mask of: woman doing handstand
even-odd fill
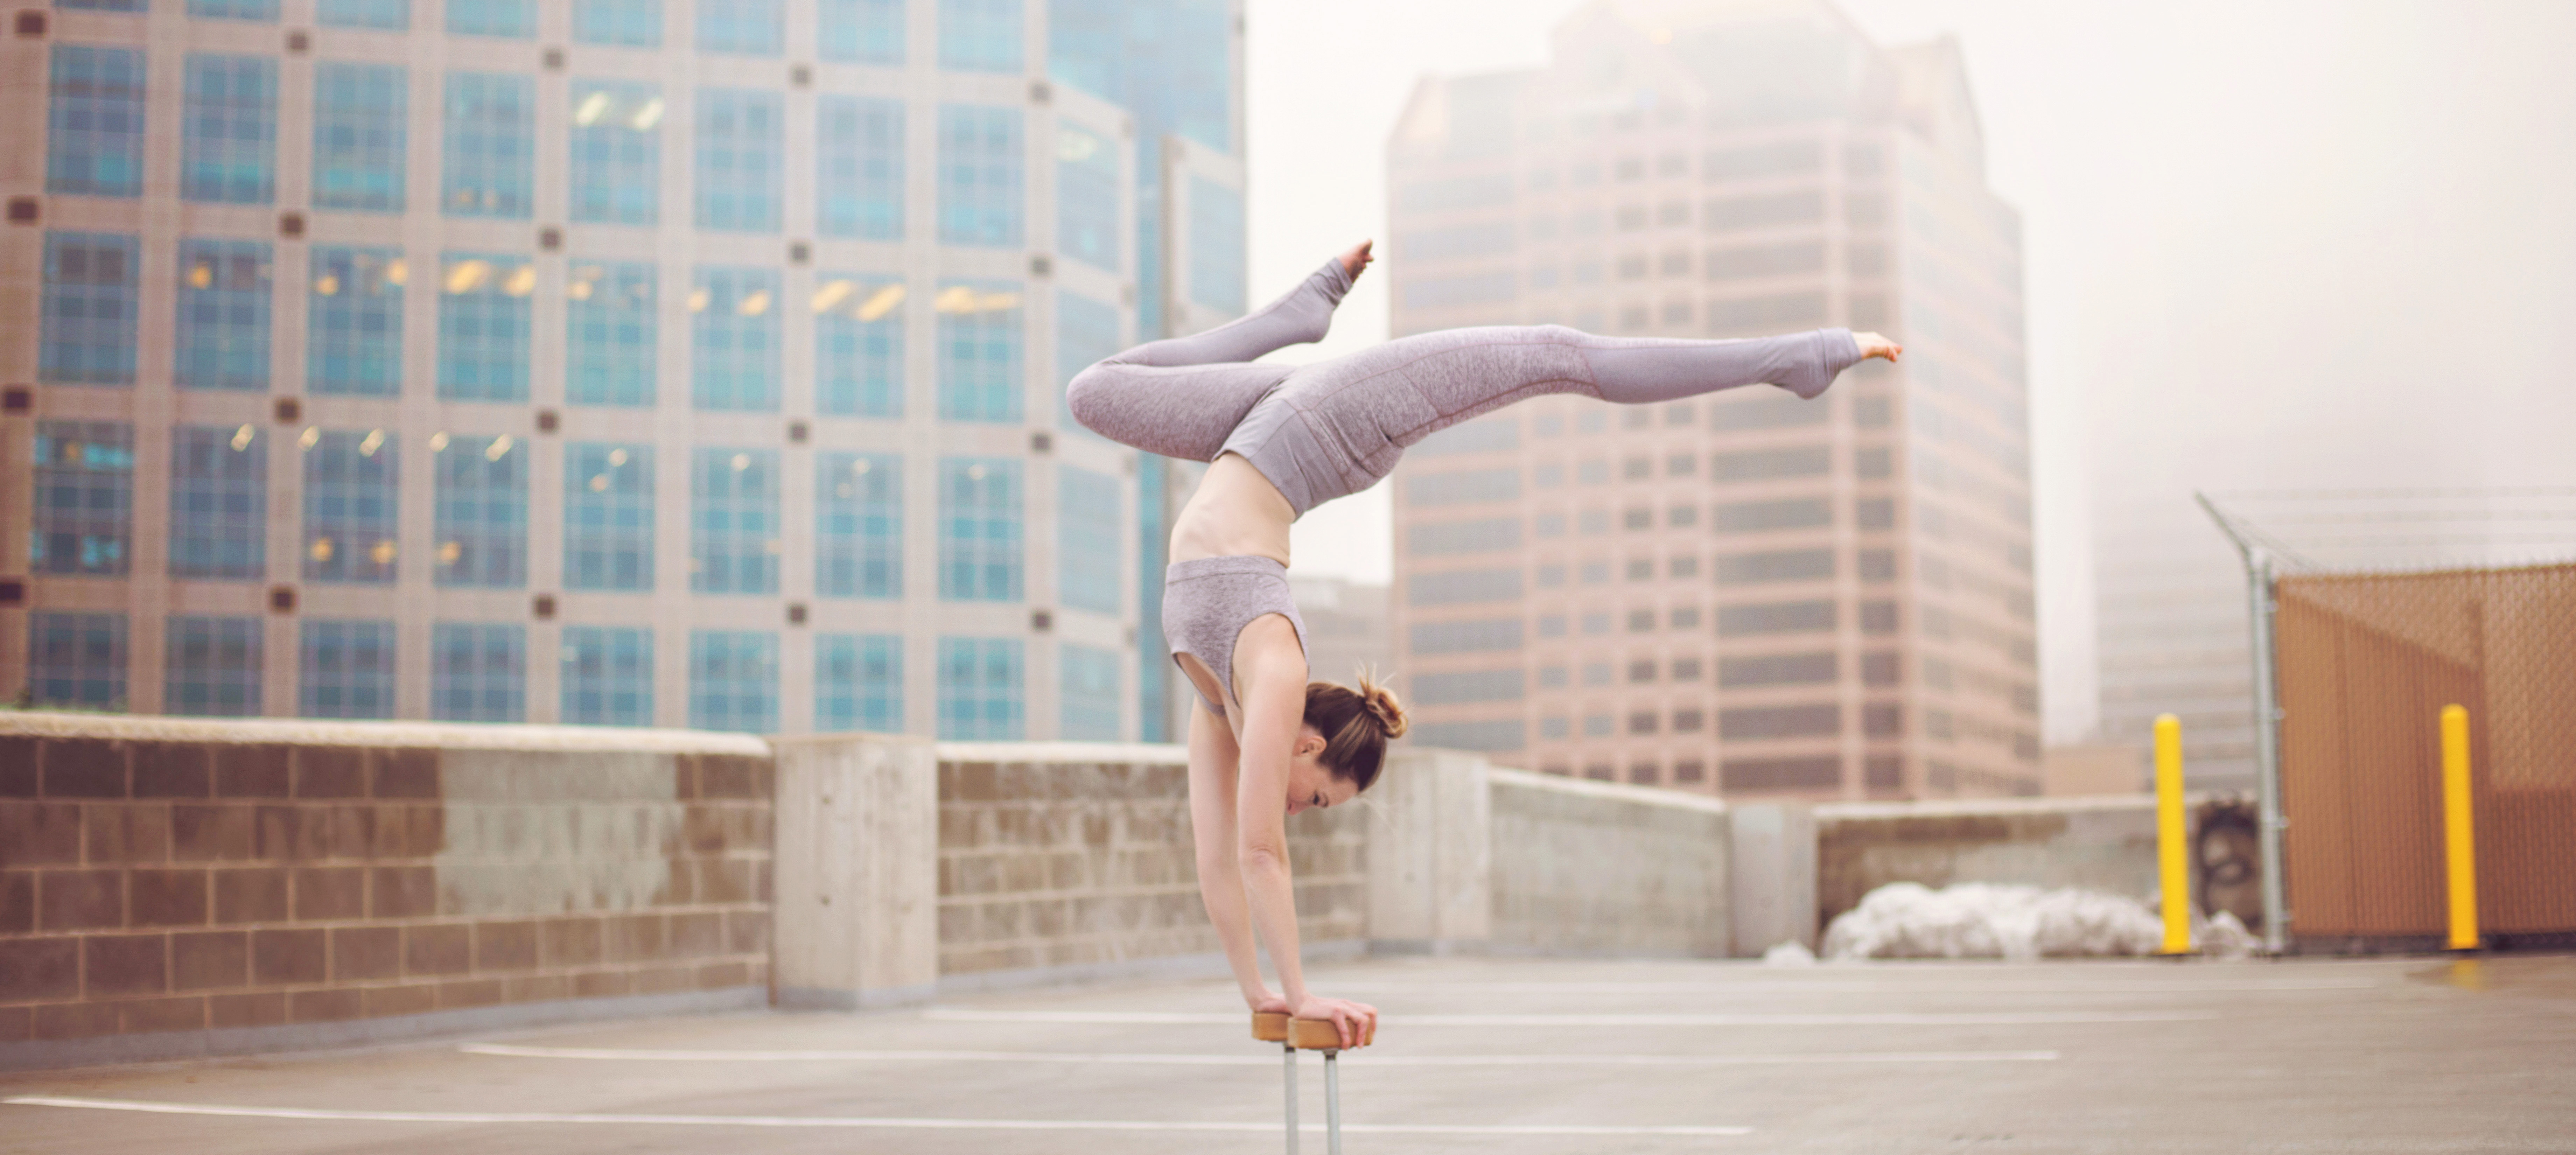
[[[1570,392],[1627,405],[1670,401],[1749,384],[1774,383],[1810,400],[1866,356],[1895,360],[1901,348],[1879,335],[1832,329],[1750,340],[1610,339],[1559,326],[1466,328],[1415,335],[1304,367],[1252,361],[1286,345],[1322,340],[1340,300],[1373,257],[1364,241],[1261,310],[1207,332],[1144,344],[1088,367],[1069,383],[1068,407],[1086,428],[1139,450],[1213,464],[1173,525],[1163,608],[1164,635],[1204,706],[1189,720],[1190,802],[1201,894],[1245,998],[1254,1010],[1333,1021],[1348,1046],[1374,1033],[1374,1007],[1315,995],[1303,983],[1284,825],[1286,815],[1347,802],[1377,779],[1388,741],[1405,733],[1405,712],[1391,693],[1362,676],[1357,690],[1308,679],[1303,627],[1285,582],[1292,521],[1317,504],[1370,487],[1393,469],[1404,449],[1436,431],[1531,396]],[[1267,944],[1284,992],[1270,993],[1258,970],[1254,937]]]

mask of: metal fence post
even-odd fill
[[[2280,711],[2277,700],[2274,617],[2275,603],[2273,562],[2268,552],[2258,546],[2245,548],[2249,579],[2259,785],[2261,881],[2264,912],[2265,953],[2276,956],[2287,953],[2290,916],[2286,906],[2282,843],[2287,822],[2283,815],[2279,733]]]

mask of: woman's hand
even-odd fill
[[[1352,1001],[1320,997],[1310,993],[1294,1007],[1293,1016],[1300,1019],[1326,1020],[1334,1023],[1343,1047],[1347,1049],[1367,1045],[1373,1038],[1378,1012],[1373,1006]]]
[[[1291,1010],[1291,1005],[1285,998],[1264,988],[1256,993],[1247,993],[1245,997],[1248,1005],[1254,1014],[1288,1014]]]
[[[1853,335],[1865,359],[1876,357],[1895,363],[1902,352],[1902,345],[1874,332],[1861,332]]]

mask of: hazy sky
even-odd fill
[[[2014,0],[1848,0],[1844,9],[1884,45],[1948,34],[1960,39],[1986,131],[1990,183],[2024,215],[2043,661],[2052,738],[2079,737],[2091,719],[2093,534],[2121,532],[2093,518],[2096,505],[2184,501],[2192,488],[2576,484],[2576,381],[2561,334],[2576,326],[2576,12],[2570,1],[2443,3],[2166,0],[2157,4]],[[1385,235],[1385,137],[1417,76],[1529,66],[1544,61],[1548,32],[1578,0],[1250,0],[1248,82],[1253,294],[1263,300],[1355,238]],[[1294,537],[1298,569],[1384,582],[1390,563],[1386,486],[1310,513]],[[1372,278],[1351,295],[1325,353],[1384,339],[1384,280]]]

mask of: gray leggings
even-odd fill
[[[1068,406],[1084,427],[1120,443],[1167,456],[1210,462],[1225,452],[1239,453],[1277,487],[1299,516],[1317,504],[1367,488],[1392,470],[1406,447],[1439,430],[1530,396],[1570,392],[1622,404],[1660,403],[1754,383],[1773,383],[1812,400],[1861,357],[1848,329],[1827,329],[1758,339],[1714,340],[1600,337],[1560,326],[1460,328],[1400,338],[1357,352],[1298,367],[1252,361],[1286,345],[1321,340],[1350,281],[1336,259],[1264,309],[1207,332],[1140,345],[1082,370],[1069,385]]]

